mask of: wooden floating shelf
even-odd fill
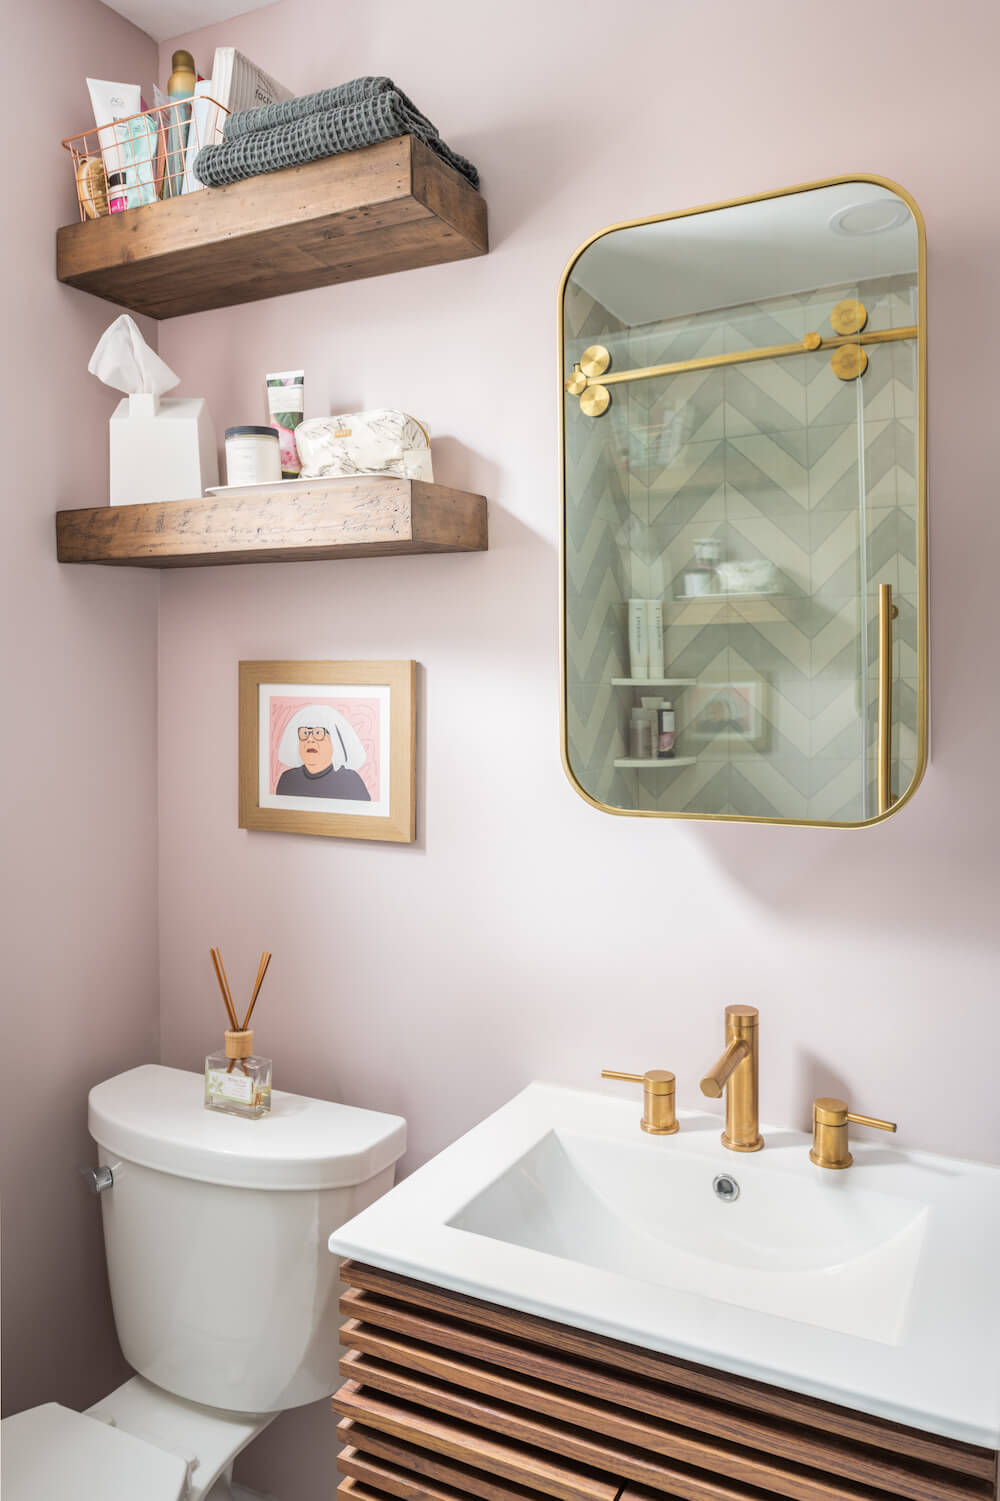
[[[697,680],[693,679],[643,678],[616,678],[611,680],[611,686],[622,687],[647,687],[662,686],[681,687],[694,686]]]
[[[280,485],[255,495],[59,511],[56,517],[58,561],[162,568],[320,560],[442,552],[484,551],[488,546],[486,498],[433,483],[385,476],[365,476],[318,482],[315,488],[296,485],[283,491]]]
[[[616,759],[613,764],[616,768],[625,769],[672,769],[696,764],[697,757],[675,757],[671,758],[644,759],[628,758]]]
[[[356,151],[63,227],[57,235],[57,272],[59,280],[158,319],[234,305],[332,284],[483,255],[488,251],[486,203],[464,178],[415,137],[403,136]]]

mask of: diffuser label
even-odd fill
[[[224,1070],[208,1070],[208,1091],[210,1095],[247,1104],[253,1104],[253,1081],[251,1077],[235,1071],[231,1074]]]

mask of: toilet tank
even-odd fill
[[[337,1386],[339,1264],[326,1248],[330,1233],[389,1189],[405,1146],[406,1126],[402,1118],[273,1090],[271,1115],[250,1121],[203,1108],[204,1076],[147,1064],[95,1086],[89,1096],[89,1130],[114,1181],[100,1196],[113,1312],[123,1352],[134,1369],[161,1388],[194,1402],[239,1412],[267,1413],[302,1405],[329,1395]]]

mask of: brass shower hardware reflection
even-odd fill
[[[868,365],[868,357],[862,345],[887,343],[918,337],[917,325],[864,333],[869,314],[862,303],[854,299],[846,299],[835,306],[830,315],[834,336],[826,339],[817,332],[808,332],[801,342],[748,350],[608,374],[612,356],[603,345],[591,345],[584,351],[565,385],[567,394],[579,396],[581,413],[594,419],[603,415],[611,404],[611,385],[716,367],[720,367],[823,350],[832,350],[831,371],[842,381],[854,380],[863,375]]]

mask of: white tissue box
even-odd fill
[[[204,398],[175,399],[139,394],[123,398],[110,419],[110,504],[115,505],[150,503],[201,498],[208,487],[219,483],[218,462],[215,432]]]

